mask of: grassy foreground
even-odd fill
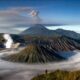
[[[80,71],[72,71],[74,72],[68,71],[56,70],[56,71],[49,73],[46,71],[45,70],[45,74],[39,75],[38,76],[33,78],[32,80],[80,80]]]

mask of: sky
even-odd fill
[[[29,25],[27,24],[33,24],[37,23],[46,24],[59,24],[74,25],[80,25],[80,0],[0,0],[0,25],[1,29],[2,27],[6,28],[5,27],[11,28],[20,27],[25,27]]]
[[[40,13],[40,17],[45,20],[48,19],[46,20],[53,23],[54,22],[66,24],[68,23],[69,24],[75,24],[73,23],[78,24],[80,23],[80,0],[0,0],[0,9],[3,9],[13,7],[31,7],[38,10]]]

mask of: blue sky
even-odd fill
[[[0,9],[4,9],[10,7],[31,7],[37,9],[40,13],[39,14],[40,18],[47,22],[52,23],[56,23],[71,24],[79,24],[80,22],[80,0],[0,0]]]
[[[0,30],[1,28],[0,32],[4,30],[4,31],[9,30],[6,32],[11,32],[13,31],[14,33],[14,29],[17,33],[18,31],[16,30],[21,30],[19,31],[23,30],[28,27],[29,24],[41,23],[42,24],[65,24],[69,26],[66,26],[57,26],[56,28],[60,27],[59,28],[63,27],[61,28],[66,29],[67,29],[67,27],[69,28],[68,29],[78,32],[80,32],[79,26],[80,24],[80,0],[0,0]],[[51,26],[50,28],[48,25],[49,29],[55,29],[55,26]],[[73,28],[74,26],[74,30]]]

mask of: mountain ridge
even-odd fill
[[[20,52],[19,53],[10,55],[3,59],[15,62],[30,63],[44,63],[49,62],[60,61],[66,58],[64,58],[64,57],[60,55],[60,52],[67,51],[72,51],[77,49],[80,50],[80,42],[78,42],[73,39],[71,39],[67,37],[61,36],[62,37],[57,37],[53,38],[49,39],[51,38],[45,39],[46,38],[43,39],[39,38],[41,39],[37,39],[37,38],[29,40],[28,44],[27,45],[24,50],[23,50]]]
[[[26,35],[39,36],[61,36],[61,35],[69,37],[76,39],[79,39],[80,41],[80,34],[73,31],[61,29],[51,30],[48,29],[44,26],[40,24],[36,24],[32,26],[26,30],[21,33],[21,35]]]

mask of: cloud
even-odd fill
[[[0,33],[6,33],[13,34],[17,34],[21,33],[21,31],[17,29],[4,27],[0,27]]]
[[[0,27],[19,27],[19,25],[25,25],[25,26],[29,24],[32,24],[39,23],[40,20],[38,19],[40,19],[38,15],[40,13],[35,9],[34,9],[31,7],[10,7],[12,8],[7,8],[2,10],[1,8],[0,13]]]
[[[78,33],[80,33],[80,25],[62,25],[60,26],[47,26],[47,28],[51,30],[62,29],[74,31]]]

